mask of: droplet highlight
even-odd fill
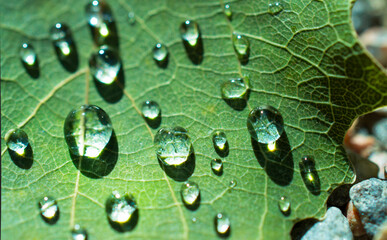
[[[161,109],[157,102],[149,100],[143,102],[141,109],[142,114],[144,118],[150,127],[151,126],[152,128],[156,128],[160,125],[161,121]]]
[[[109,85],[116,81],[122,66],[120,57],[118,53],[112,48],[108,46],[102,46],[97,53],[92,54],[89,61],[90,71],[94,78],[101,83]]]
[[[87,231],[78,224],[75,224],[71,232],[71,234],[72,240],[86,240],[88,239],[88,235]]]
[[[64,135],[68,146],[72,154],[78,156],[82,156],[92,158],[98,157],[105,148],[112,136],[113,130],[111,120],[105,111],[99,107],[94,105],[83,105],[78,108],[71,111],[66,118],[64,126]]]
[[[216,158],[216,159],[211,160],[211,168],[214,174],[219,176],[223,174],[223,163],[221,159]]]
[[[278,201],[278,205],[279,209],[282,213],[283,214],[286,216],[288,216],[290,213],[291,207],[291,203],[289,199],[285,196],[281,196],[279,200]]]
[[[244,65],[248,63],[248,60],[250,52],[250,43],[247,37],[243,36],[244,35],[234,33],[233,36],[233,43],[234,49],[237,55],[240,62]]]
[[[105,206],[108,219],[112,227],[118,231],[122,232],[132,230],[136,226],[138,219],[138,208],[133,196],[129,195],[130,194],[121,195],[118,191],[114,191],[107,200]]]
[[[27,72],[32,78],[36,78],[39,77],[40,73],[39,66],[39,62],[38,57],[34,48],[32,44],[27,43],[23,43],[20,50],[20,58],[23,65]]]
[[[268,12],[273,15],[279,14],[283,9],[283,7],[281,3],[279,2],[274,2],[269,4]]]
[[[261,107],[257,107],[252,110],[249,114],[247,121],[247,127],[252,138],[260,143],[267,144],[274,142],[279,139],[284,130],[284,125],[283,121],[282,116],[278,110],[273,107],[269,106],[265,106]]]
[[[12,130],[7,134],[5,138],[8,149],[8,151],[13,162],[19,167],[23,169],[30,169],[33,163],[33,154],[32,149],[29,142],[28,136],[24,131],[20,129],[15,129],[17,130]]]
[[[167,67],[169,54],[168,50],[166,46],[160,43],[157,43],[154,48],[153,51],[153,58],[158,66],[162,68],[166,68]]]
[[[218,155],[222,157],[226,157],[228,155],[229,151],[229,147],[226,135],[224,132],[222,132],[218,131],[214,133],[212,139],[214,148]]]
[[[215,217],[214,222],[215,229],[218,235],[222,236],[220,237],[225,237],[229,236],[231,228],[230,223],[231,225],[230,220],[227,215],[226,215],[222,213],[218,213]]]
[[[315,162],[313,157],[309,156],[305,156],[303,157],[302,157],[299,163],[300,172],[305,185],[310,192],[315,195],[319,195],[320,193],[320,182],[318,174],[315,167]]]
[[[224,13],[226,17],[230,20],[232,19],[232,10],[230,5],[229,4],[225,4],[224,7]]]
[[[40,213],[44,221],[50,224],[54,224],[58,221],[59,217],[59,208],[57,203],[56,200],[51,197],[47,196],[44,197],[44,198],[40,200],[38,205],[39,207]]]
[[[197,183],[190,181],[186,181],[188,182],[183,183],[180,191],[182,200],[185,206],[190,209],[193,210],[197,208],[199,204],[200,198],[200,191],[199,187]]]

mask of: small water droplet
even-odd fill
[[[181,24],[180,29],[181,36],[183,40],[184,41],[188,43],[191,47],[195,47],[198,43],[198,38],[199,40],[200,34],[198,24],[194,21],[187,20]]]
[[[117,52],[112,48],[105,45],[99,49],[97,53],[91,55],[89,62],[90,69],[91,73],[96,80],[103,84],[112,84],[117,78],[122,65],[121,60]]]
[[[11,132],[7,138],[7,146],[9,149],[10,150],[18,154],[19,155],[25,155],[26,151],[26,150],[29,145],[28,135],[22,130],[21,129],[17,129],[12,131]]]
[[[164,165],[169,166],[178,166],[183,164],[186,162],[193,151],[192,143],[187,133],[187,130],[181,127],[175,127],[173,128],[161,128],[157,133],[154,141],[156,145],[156,153],[158,158]]]
[[[188,182],[183,183],[181,189],[181,197],[184,204],[189,208],[196,206],[195,209],[196,209],[198,204],[200,200],[200,190],[198,184],[195,184],[197,183],[190,181],[186,181]]]
[[[300,172],[305,185],[308,189],[308,190],[314,194],[318,195],[320,192],[320,182],[315,166],[315,162],[312,156],[304,156],[299,163]]]
[[[281,196],[278,202],[278,206],[280,210],[284,215],[288,216],[290,212],[291,208],[291,204],[289,199],[285,196]]]
[[[218,234],[223,237],[225,237],[229,235],[231,226],[230,225],[230,220],[227,215],[226,215],[222,213],[218,213],[215,217],[214,221],[215,229]]]
[[[87,240],[88,238],[88,236],[87,231],[83,228],[81,228],[79,224],[75,224],[71,232],[72,239],[75,240]]]
[[[270,14],[275,15],[279,13],[283,10],[283,7],[281,3],[279,2],[273,2],[275,3],[271,3],[269,4],[269,8],[268,10]]]
[[[38,206],[39,204],[40,213],[44,221],[50,224],[55,224],[59,218],[59,208],[57,204],[56,200],[48,196],[46,196],[41,200],[40,200]]]
[[[191,219],[193,223],[196,223],[197,222],[197,218],[195,217],[194,217]]]
[[[128,20],[130,25],[134,25],[136,22],[135,13],[132,11],[131,10],[128,14]]]
[[[23,43],[20,50],[20,58],[23,65],[27,72],[32,78],[36,78],[39,77],[39,63],[37,55],[35,50],[32,44],[27,43]]]
[[[128,231],[134,228],[137,223],[138,217],[138,208],[134,199],[133,196],[127,194],[121,195],[118,191],[114,191],[111,195],[107,200],[105,205],[106,209],[107,216],[110,223],[117,231]]]
[[[110,118],[104,110],[97,106],[93,105],[82,105],[82,106],[71,111],[66,118],[64,126],[64,133],[66,141],[71,153],[77,156],[83,156],[93,158],[98,157],[104,149],[110,140],[112,135],[113,129]]]
[[[247,99],[249,90],[249,83],[248,78],[235,78],[224,82],[221,87],[221,92],[222,98],[226,100],[230,100]]]
[[[284,126],[282,116],[276,108],[269,106],[264,106],[262,107],[257,107],[252,110],[249,114],[247,121],[247,126],[250,133],[251,137],[260,143],[267,144],[274,142],[279,139],[284,130]]]
[[[213,134],[213,138],[212,139],[214,148],[218,154],[222,157],[224,157],[228,155],[229,149],[228,142],[226,136],[227,135],[223,132],[218,131]]]
[[[235,188],[237,185],[237,181],[235,180],[231,180],[229,184],[230,189],[231,188]]]
[[[229,4],[225,4],[224,7],[224,13],[229,20],[231,20],[232,16],[232,10]]]
[[[153,57],[156,63],[159,67],[164,68],[167,66],[168,62],[168,57],[169,53],[167,47],[164,45],[160,43],[157,43],[154,48],[153,51]]]
[[[214,173],[215,174],[220,176],[221,174],[222,176],[223,170],[223,163],[221,159],[214,159],[212,160],[211,161],[211,168]]]
[[[161,121],[161,109],[158,104],[157,102],[149,100],[148,100],[144,102],[143,103],[141,109],[142,114],[144,118],[150,127],[151,126],[152,128],[156,128],[160,125]]]
[[[243,65],[247,64],[250,52],[250,43],[247,37],[243,36],[244,35],[234,33],[233,36],[233,43],[234,49],[237,54],[240,61]]]

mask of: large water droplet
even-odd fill
[[[305,185],[311,193],[315,194],[316,195],[320,194],[320,182],[318,174],[315,167],[315,162],[312,156],[304,156],[299,163],[300,172]]]
[[[164,165],[171,166],[178,166],[183,164],[187,161],[189,156],[193,151],[192,143],[187,133],[187,130],[181,127],[176,127],[172,128],[161,128],[157,133],[154,141],[156,145],[156,153],[158,158]]]
[[[141,108],[142,114],[148,124],[149,125],[153,128],[157,128],[160,125],[161,121],[161,109],[158,104],[157,102],[148,100],[143,103]]]
[[[89,62],[90,69],[91,73],[96,80],[103,84],[112,84],[117,78],[122,65],[121,60],[117,52],[113,48],[106,46],[101,46],[97,53],[91,55]]]
[[[57,204],[56,200],[48,196],[46,196],[41,200],[40,200],[38,206],[39,204],[40,213],[44,221],[50,224],[55,224],[59,218],[59,214],[60,214],[58,205]]]
[[[288,216],[290,214],[291,206],[290,200],[285,196],[284,196],[280,197],[280,198],[278,202],[278,206],[281,212],[286,216]]]
[[[197,208],[199,206],[200,198],[200,190],[198,184],[195,184],[197,183],[190,181],[186,181],[188,182],[183,183],[181,189],[181,196],[182,200],[186,207],[193,210]]]
[[[219,235],[223,237],[229,236],[231,228],[230,224],[230,220],[227,215],[226,215],[222,213],[218,213],[215,217],[214,221],[215,229],[218,234]]]
[[[213,134],[213,138],[212,139],[215,151],[222,157],[224,157],[228,155],[229,151],[229,147],[225,132],[222,132],[218,131]]]
[[[79,224],[75,224],[71,232],[72,239],[75,240],[87,240],[88,238],[88,236],[87,231],[83,228],[81,228]]]
[[[114,229],[121,232],[128,231],[132,229],[136,226],[138,219],[138,208],[134,199],[131,195],[126,194],[122,196],[118,191],[114,191],[111,196],[107,200],[105,206],[107,215],[109,222]]]
[[[225,4],[224,7],[224,13],[229,20],[231,20],[232,16],[232,10],[229,4]]]
[[[269,6],[268,12],[273,15],[275,15],[279,13],[283,10],[283,7],[281,3],[279,2],[272,2],[274,3],[270,3]]]
[[[69,27],[65,24],[61,23],[56,23],[50,30],[50,34],[53,44],[59,60],[61,63],[68,71],[73,72],[78,68],[78,55],[76,47],[73,40],[71,31]]]
[[[19,167],[23,169],[27,169],[31,168],[33,161],[33,154],[32,149],[29,143],[28,135],[22,130],[20,129],[10,131],[5,137],[8,150],[8,151],[13,162]]]
[[[39,63],[37,55],[35,50],[32,44],[27,43],[23,43],[21,48],[20,51],[20,57],[21,61],[27,72],[32,78],[36,78],[39,77]]]
[[[247,126],[250,133],[251,137],[260,143],[267,144],[274,142],[279,139],[284,130],[284,126],[282,116],[276,108],[269,106],[264,106],[262,107],[257,107],[252,110],[249,114],[247,121]]]
[[[221,159],[215,159],[211,160],[211,168],[214,173],[215,174],[219,176],[222,175],[223,171],[223,163]]]
[[[163,68],[167,67],[168,61],[168,54],[169,56],[168,50],[166,46],[160,43],[157,43],[153,50],[153,57],[156,63],[159,67]]]
[[[182,40],[188,56],[192,62],[192,63],[196,64],[200,64],[202,62],[203,58],[203,47],[199,26],[195,21],[186,20],[186,21],[181,24],[180,28],[180,32]]]
[[[247,37],[243,36],[244,35],[234,33],[233,36],[233,43],[234,49],[240,61],[243,65],[247,64],[250,52],[250,43]]]
[[[91,105],[82,105],[82,106],[70,112],[65,120],[64,131],[66,142],[72,154],[79,156],[83,156],[91,158],[94,158],[100,155],[110,140],[112,135],[113,129],[110,118],[104,110],[97,106]]]

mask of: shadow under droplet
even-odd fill
[[[32,65],[28,65],[26,62],[22,61],[23,66],[26,70],[26,71],[30,76],[30,77],[35,79],[39,77],[40,75],[39,61],[37,56],[36,55],[36,59],[34,64]]]
[[[290,233],[291,237],[292,240],[300,240],[305,234],[314,224],[318,222],[318,220],[313,218],[309,218],[300,221],[296,223],[295,224],[292,229]]]
[[[160,126],[162,117],[161,116],[161,112],[159,116],[158,116],[154,119],[152,119],[144,118],[147,123],[151,128],[156,129]]]
[[[250,49],[247,49],[247,50],[246,54],[242,55],[239,56],[239,60],[242,65],[247,65],[249,61]]]
[[[133,230],[136,226],[138,222],[139,214],[139,209],[137,208],[132,214],[132,215],[129,221],[122,223],[112,222],[108,217],[108,221],[112,228],[121,233]]]
[[[98,157],[92,158],[81,156],[77,156],[73,154],[69,151],[74,165],[84,176],[95,179],[103,177],[108,175],[114,168],[116,164],[118,157],[118,145],[116,136],[114,130],[113,131],[112,135],[108,143],[105,148]]]
[[[166,166],[158,159],[160,166],[165,172],[168,176],[176,181],[183,182],[181,181],[185,181],[193,174],[195,167],[195,155],[193,150],[192,152],[188,157],[187,161],[179,166]]]
[[[247,89],[246,96],[245,94],[244,98],[223,98],[223,99],[229,106],[235,110],[239,111],[243,111],[245,109],[247,105],[247,101],[249,100],[250,93],[250,89]]]
[[[155,62],[158,66],[159,67],[163,69],[166,69],[168,65],[169,61],[169,54],[167,54],[167,56],[161,61],[159,61],[154,59]]]
[[[204,52],[202,39],[200,35],[201,35],[199,32],[199,36],[197,42],[198,43],[194,46],[191,46],[187,41],[183,40],[183,44],[186,50],[186,52],[189,58],[193,64],[198,65],[203,61],[203,56]],[[199,31],[200,33],[200,30]]]
[[[57,44],[53,43],[54,48],[59,61],[66,70],[70,72],[74,72],[78,69],[79,63],[79,58],[77,49],[76,45],[73,40],[72,36],[69,36],[68,42],[69,54],[65,55]]]
[[[17,152],[13,151],[8,148],[8,151],[12,161],[15,162],[13,163],[19,167],[19,168],[26,169],[26,170],[31,168],[33,163],[33,152],[32,148],[30,144],[28,144],[23,155],[19,155]]]
[[[123,67],[121,67],[119,71],[118,72],[116,79],[110,84],[106,84],[102,83],[99,81],[94,77],[93,78],[96,88],[101,97],[107,102],[110,103],[116,103],[121,99],[123,95],[123,91],[125,87],[125,79]],[[122,62],[121,65],[122,66]]]
[[[223,157],[223,158],[228,156],[229,152],[229,145],[227,140],[226,142],[223,149],[222,149],[215,147],[215,150],[217,154],[221,157]]]
[[[41,214],[42,219],[48,224],[50,225],[54,225],[59,219],[60,215],[60,210],[58,206],[57,212],[54,216],[53,218],[46,218]]]
[[[199,193],[197,200],[192,204],[187,204],[183,201],[182,201],[187,209],[192,210],[190,211],[194,211],[197,210],[200,206],[201,198],[201,194]]]
[[[289,185],[292,180],[294,171],[294,165],[293,158],[288,138],[285,132],[283,132],[280,138],[276,142],[276,150],[270,151],[267,144],[263,144],[256,141],[255,139],[251,138],[251,142],[253,149],[255,155],[258,161],[261,166],[266,172],[272,181],[281,186]]]
[[[94,43],[98,46],[107,45],[113,47],[118,50],[119,48],[119,38],[116,23],[117,22],[113,21],[108,23],[104,23],[102,24],[106,24],[106,28],[108,32],[106,36],[101,35],[101,28],[95,27],[89,25],[91,33]]]

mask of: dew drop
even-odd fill
[[[230,220],[227,215],[226,215],[222,213],[218,213],[215,217],[214,219],[214,223],[215,229],[218,234],[223,237],[228,236],[230,232]]]
[[[110,118],[104,110],[97,106],[93,105],[83,105],[78,108],[71,111],[66,118],[64,126],[64,135],[68,146],[72,154],[78,156],[82,156],[92,158],[98,157],[105,148],[111,138],[113,130]]]
[[[247,121],[247,126],[250,133],[251,137],[260,143],[267,144],[274,142],[279,139],[284,130],[284,126],[282,116],[276,108],[269,106],[264,106],[262,107],[257,107],[252,110],[249,114]]]
[[[235,78],[224,82],[221,87],[221,92],[222,98],[226,100],[230,100],[247,99],[249,90],[249,83],[248,78]]]
[[[18,154],[19,155],[25,155],[27,148],[29,145],[28,135],[22,130],[20,129],[15,129],[17,130],[13,130],[7,137],[7,146],[9,149],[10,150]]]
[[[128,13],[128,20],[130,25],[134,25],[136,22],[135,13],[132,11]]]
[[[91,73],[96,80],[103,84],[112,84],[117,78],[121,69],[122,63],[121,65],[121,60],[117,52],[112,48],[105,45],[99,49],[97,53],[91,55],[89,62],[90,69]]]
[[[59,208],[57,204],[56,200],[48,196],[46,196],[41,200],[40,200],[38,206],[39,204],[40,213],[44,221],[50,224],[55,224],[59,218]]]
[[[219,176],[222,175],[223,171],[223,163],[221,159],[215,159],[211,160],[211,168],[214,173],[215,174]]]
[[[20,51],[20,55],[21,61],[27,65],[27,66],[32,67],[36,64],[37,59],[37,55],[34,48],[31,44],[25,43],[23,43]]]
[[[71,232],[72,239],[75,240],[87,240],[88,238],[88,236],[87,231],[83,228],[81,228],[79,224],[75,224]]]
[[[214,148],[217,153],[222,157],[224,157],[228,155],[229,149],[228,142],[226,136],[227,135],[223,132],[218,131],[214,133],[212,139]]]
[[[191,219],[192,223],[196,223],[197,222],[197,218],[195,217],[194,217]]]
[[[134,228],[137,223],[138,217],[138,208],[134,199],[131,195],[126,194],[122,196],[118,191],[114,191],[111,195],[107,200],[105,206],[108,219],[113,228],[114,228],[118,231],[122,232],[124,231],[128,231]]]
[[[231,180],[229,184],[230,189],[231,188],[235,188],[237,185],[237,181],[235,180]]]
[[[305,185],[308,189],[311,192],[317,196],[320,192],[320,181],[315,166],[315,162],[312,156],[304,156],[299,163],[300,172]]]
[[[181,24],[180,29],[181,36],[183,40],[184,41],[188,43],[191,47],[195,47],[198,43],[198,42],[200,35],[198,24],[194,21],[187,20]]]
[[[142,105],[142,113],[144,117],[145,118],[150,120],[154,120],[159,117],[160,117],[161,113],[161,110],[157,102],[147,100],[149,101],[145,101]]]
[[[285,215],[289,215],[291,208],[291,204],[289,199],[285,196],[281,196],[278,202],[278,206],[280,211]]]
[[[59,49],[61,55],[65,56],[69,56],[72,50],[71,48],[72,42],[72,35],[70,30],[68,26],[62,23],[56,23],[50,30],[50,35],[55,47]]]
[[[168,61],[168,57],[169,53],[167,47],[164,45],[160,43],[157,43],[154,48],[153,51],[153,57],[156,63],[159,67],[164,68],[167,66]]]
[[[232,16],[232,10],[229,4],[225,4],[224,7],[224,13],[229,20],[231,20]]]
[[[191,207],[197,205],[199,201],[200,195],[200,190],[198,184],[195,184],[197,183],[191,181],[187,181],[182,184],[181,191],[181,197],[183,202],[187,207]]]
[[[187,133],[187,130],[181,127],[176,127],[172,128],[161,128],[157,133],[154,140],[156,147],[156,154],[158,158],[164,165],[169,166],[180,166],[186,162],[193,151],[192,143]]]
[[[270,3],[269,6],[268,12],[273,15],[275,15],[279,13],[283,10],[283,7],[281,3],[279,2],[273,2],[275,3]]]
[[[243,36],[244,35],[234,33],[233,36],[233,43],[234,49],[239,59],[242,64],[247,64],[250,52],[250,43],[247,37]]]

